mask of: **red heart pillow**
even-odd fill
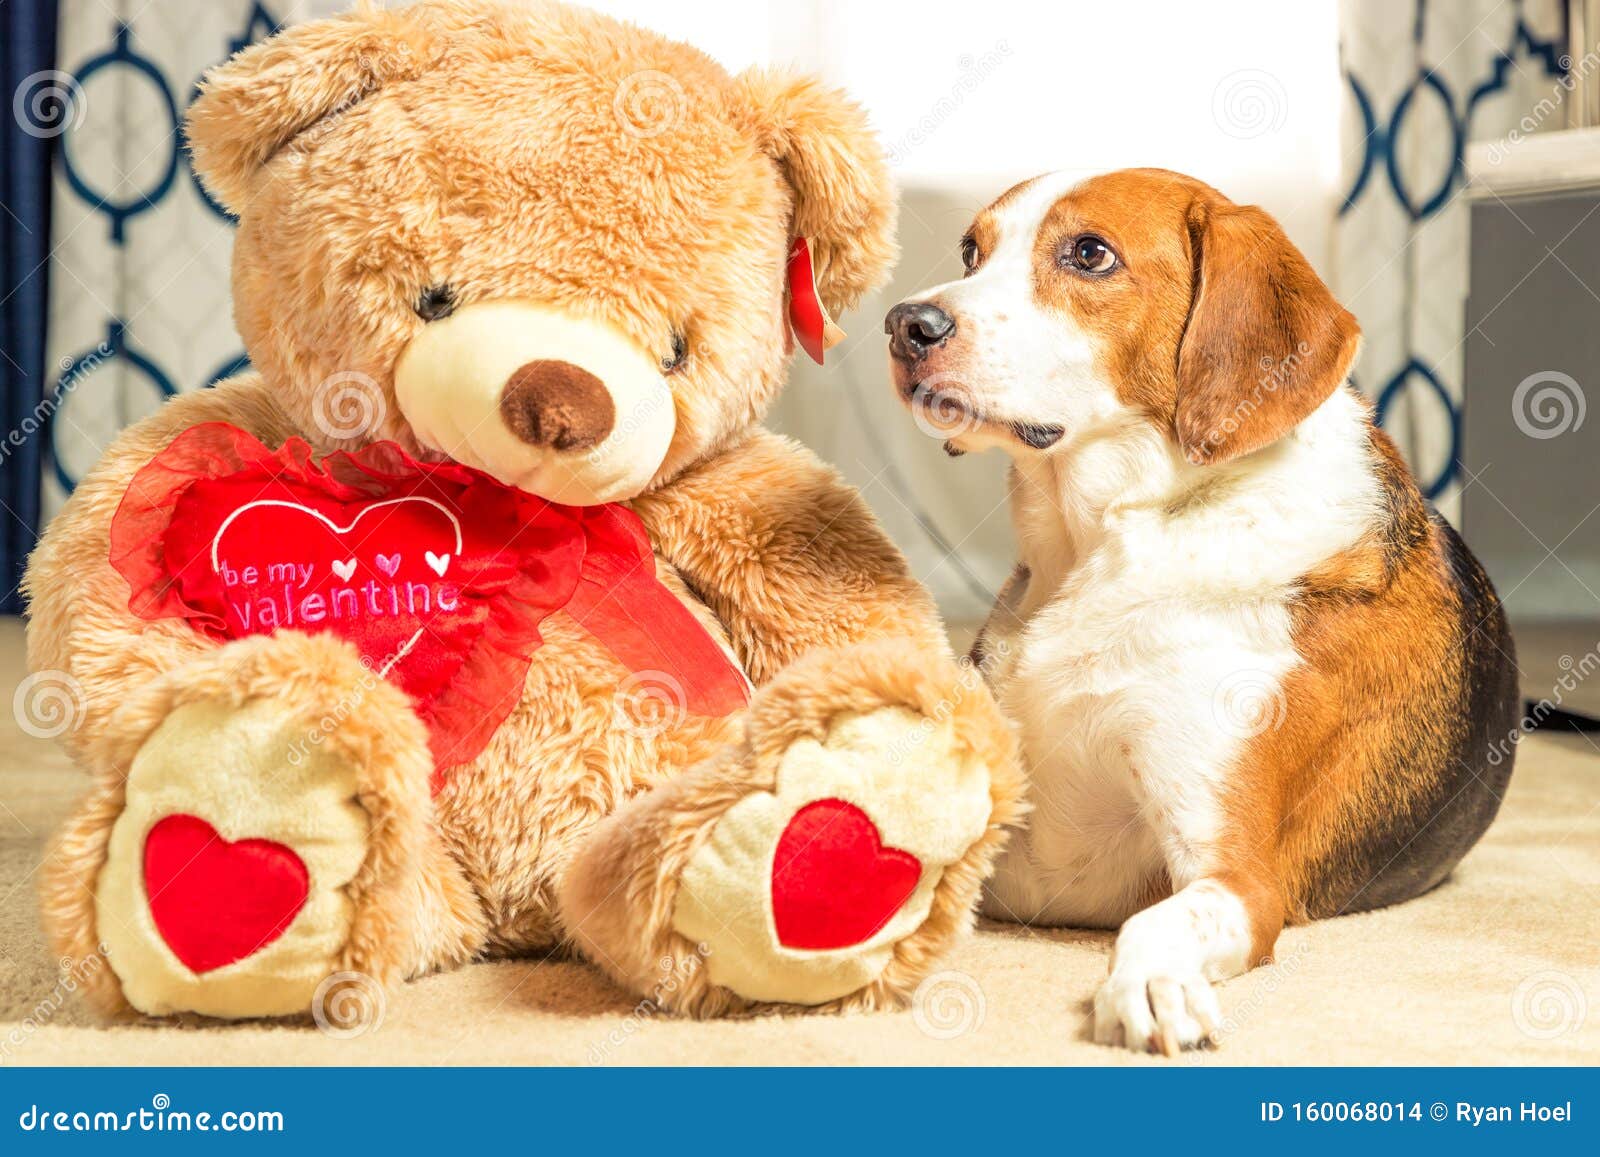
[[[189,429],[136,475],[111,525],[111,563],[132,585],[130,608],[143,618],[181,617],[219,641],[284,629],[334,632],[354,643],[371,668],[410,694],[429,729],[437,773],[476,757],[519,700],[544,618],[566,609],[630,668],[663,672],[682,689],[685,711],[722,716],[745,705],[748,683],[682,603],[655,579],[655,557],[640,519],[623,506],[570,507],[553,504],[455,463],[419,463],[390,442],[313,461],[308,443],[293,438],[275,452],[230,424],[212,423]]]

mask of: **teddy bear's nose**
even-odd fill
[[[601,443],[610,434],[616,417],[611,393],[600,379],[583,368],[565,361],[540,359],[524,364],[509,377],[499,403],[500,414],[511,432],[519,439],[533,446],[561,451],[587,450]]]

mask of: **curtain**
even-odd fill
[[[1335,232],[1334,287],[1362,324],[1365,342],[1354,373],[1357,383],[1376,403],[1379,420],[1400,446],[1426,492],[1449,518],[1457,517],[1462,480],[1458,461],[1468,239],[1463,156],[1468,141],[1512,141],[1530,132],[1561,127],[1566,67],[1564,0],[1341,0],[1340,32],[1346,99],[1343,127],[1343,200]]]
[[[247,360],[230,318],[229,285],[232,221],[200,188],[181,142],[180,121],[204,70],[313,8],[303,0],[207,0],[206,4],[161,0],[61,0],[58,57],[79,100],[75,115],[62,136],[53,178],[52,273],[49,298],[48,363],[54,373],[46,391],[53,405],[48,432],[42,503],[48,517],[121,428],[151,412],[173,393],[206,386],[245,367]]]
[[[24,561],[35,540],[39,514],[40,446],[45,369],[44,341],[48,285],[50,162],[57,138],[76,113],[68,80],[55,70],[56,0],[11,0],[0,6],[0,90],[12,96],[12,116],[5,121],[4,164],[0,168],[0,201],[7,218],[0,232],[0,385],[5,440],[0,442],[0,613],[15,614],[21,610],[19,586]]]

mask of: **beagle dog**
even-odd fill
[[[1394,904],[1437,886],[1492,822],[1509,777],[1519,698],[1511,637],[1493,586],[1453,529],[1431,507],[1348,378],[1360,330],[1270,216],[1181,174],[1143,168],[1077,181],[1055,174],[1020,184],[979,213],[959,245],[966,276],[899,303],[886,318],[897,391],[953,454],[998,446],[1011,455],[1012,511],[1021,557],[973,651],[1020,736],[1031,779],[1032,820],[1010,847],[987,891],[987,915],[1038,924],[1119,928],[1109,974],[1093,1001],[1096,1040],[1170,1053],[1216,1039],[1222,1016],[1211,984],[1268,960],[1283,924]]]

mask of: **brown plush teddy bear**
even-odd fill
[[[44,865],[43,914],[55,947],[73,961],[104,953],[92,995],[104,1009],[240,1017],[303,1014],[334,973],[388,983],[483,957],[571,947],[629,989],[695,1015],[746,1011],[770,1004],[869,1009],[902,1001],[962,927],[1021,795],[1011,736],[977,677],[952,662],[934,608],[857,495],[812,455],[756,424],[780,388],[794,334],[820,348],[815,322],[879,282],[892,258],[892,201],[883,159],[857,107],[808,79],[759,72],[732,77],[694,49],[575,8],[439,1],[306,23],[244,51],[209,76],[187,126],[204,184],[237,216],[233,307],[254,371],[173,402],[117,439],[44,536],[28,572],[31,664],[70,672],[85,696],[71,747],[94,781]]]

